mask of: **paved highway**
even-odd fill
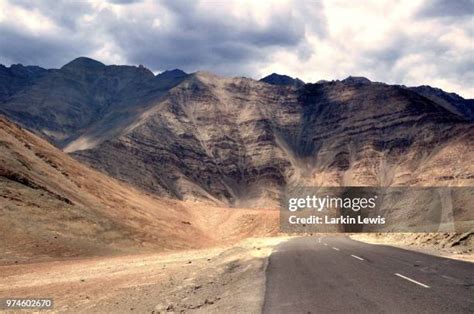
[[[388,246],[373,245],[351,240],[347,236],[334,236],[304,237],[293,239],[278,246],[270,257],[266,272],[266,288],[263,312],[268,313],[444,313],[474,313],[474,264],[442,258]]]

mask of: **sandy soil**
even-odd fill
[[[53,297],[55,304],[54,312],[85,313],[110,312],[138,312],[142,313],[187,312],[196,312],[217,313],[232,312],[259,313],[262,305],[265,285],[265,270],[267,258],[275,245],[288,239],[288,237],[271,237],[269,238],[251,238],[243,240],[234,245],[201,250],[194,250],[171,253],[136,255],[113,257],[101,257],[86,259],[18,265],[0,266],[0,297]]]
[[[373,244],[388,245],[438,256],[460,260],[474,262],[474,230],[463,234],[449,233],[393,233],[379,234],[381,233],[371,234],[366,233],[360,234],[354,234],[349,237],[355,240]]]

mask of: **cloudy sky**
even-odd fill
[[[77,1],[0,0],[0,63],[7,65],[14,63],[30,64],[56,68],[79,56],[88,56],[108,64],[142,64],[155,72],[175,68],[187,71],[205,70],[228,76],[246,76],[258,78],[273,72],[297,76],[309,83],[323,79],[340,79],[352,75],[365,76],[372,80],[409,85],[429,84],[474,99],[474,0],[405,0],[383,1],[378,0],[352,1],[329,0],[235,1],[125,0]]]

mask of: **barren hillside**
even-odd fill
[[[7,263],[63,257],[89,256],[152,250],[159,251],[174,249],[196,248],[238,239],[254,234],[275,233],[277,217],[274,212],[260,212],[249,210],[231,212],[224,208],[212,208],[204,204],[190,203],[156,198],[80,164],[47,142],[9,122],[4,118],[0,118],[0,197],[1,263]],[[215,226],[226,227],[220,229]]]
[[[293,184],[323,186],[459,186],[472,185],[474,176],[473,159],[474,125],[467,117],[452,112],[429,99],[406,88],[352,78],[342,81],[307,84],[299,89],[293,86],[277,86],[244,78],[225,78],[206,73],[198,73],[190,76],[168,92],[160,102],[148,110],[119,136],[90,149],[74,152],[73,156],[116,177],[154,193],[181,199],[206,199],[223,202],[235,207],[265,207],[278,205],[278,198],[282,190]]]

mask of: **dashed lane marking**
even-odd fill
[[[410,278],[405,276],[398,273],[395,273],[395,275],[411,282],[421,286],[425,288],[430,288],[430,286],[424,284]]]

